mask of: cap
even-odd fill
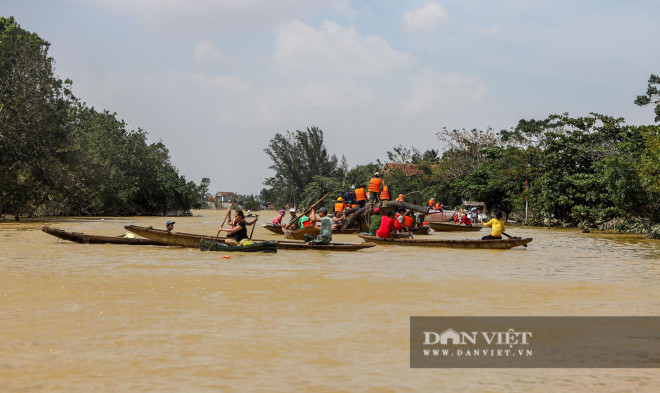
[[[175,224],[175,222],[173,221],[168,220],[166,223],[166,226],[169,226],[171,224]]]
[[[380,209],[379,208],[375,208],[374,211],[374,213],[379,213],[380,211]]]
[[[338,201],[340,202],[343,201],[342,197],[338,197],[337,200]]]
[[[318,209],[318,212],[321,213],[326,213],[326,215],[328,211],[326,207],[322,207]]]
[[[379,172],[377,172],[373,175],[376,177],[379,177],[380,176]]]
[[[289,211],[292,213],[295,213],[296,211],[296,209],[295,208],[291,208]]]

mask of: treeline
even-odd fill
[[[532,225],[609,228],[616,225],[617,229],[645,232],[651,237],[660,238],[660,125],[634,126],[626,125],[623,119],[593,113],[588,116],[575,118],[566,114],[550,116],[543,120],[520,120],[515,128],[498,132],[491,130],[443,130],[435,134],[447,149],[441,154],[436,150],[419,151],[413,147],[398,146],[387,152],[387,160],[348,168],[345,160],[328,154],[323,146],[323,132],[315,127],[302,131],[276,135],[265,151],[272,158],[274,175],[263,183],[271,188],[262,190],[261,198],[276,204],[308,205],[329,191],[333,199],[341,196],[348,188],[366,184],[376,171],[380,171],[393,199],[404,193],[406,201],[423,204],[431,197],[447,206],[457,207],[465,200],[485,201],[490,211],[500,209],[508,216]],[[639,96],[636,102],[641,105],[654,104],[660,122],[660,101],[657,88],[660,78],[652,75],[646,96]]]
[[[184,178],[171,163],[168,150],[161,142],[149,144],[144,130],[128,130],[125,123],[107,110],[99,111],[72,96],[70,80],[61,81],[54,74],[54,59],[48,56],[49,43],[38,36],[21,28],[13,18],[0,17],[0,208],[3,215],[12,215],[18,220],[21,215],[121,215],[186,214],[190,209],[201,205],[208,193],[209,180],[205,179],[198,185]]]

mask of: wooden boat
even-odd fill
[[[450,210],[430,210],[428,214],[425,216],[424,220],[430,223],[445,222],[450,222],[453,218],[456,211]]]
[[[429,226],[435,231],[440,232],[473,232],[480,231],[484,226],[478,225],[468,226],[464,225],[460,225],[449,222],[429,222]]]
[[[212,241],[215,239],[215,234],[210,236],[178,232],[168,232],[164,230],[155,229],[151,227],[145,227],[129,225],[125,229],[142,237],[156,241],[163,244],[193,248],[198,248],[201,243],[201,239],[208,239]],[[276,241],[278,250],[323,250],[346,251],[354,251],[374,247],[376,244],[368,243],[331,243],[327,245],[309,245],[303,242],[286,240],[281,241]],[[218,241],[226,239],[224,237],[218,237]],[[265,240],[253,240],[256,242],[267,241]]]
[[[392,239],[380,238],[376,236],[364,234],[358,234],[361,238],[368,242],[372,242],[378,244],[386,244],[412,246],[435,247],[442,247],[468,249],[507,249],[518,246],[526,246],[533,238],[523,238],[515,237],[503,239],[487,240],[473,239],[455,240],[427,239],[396,238]]]
[[[265,224],[261,226],[263,227],[270,232],[277,234],[284,234],[284,232],[281,226],[276,225],[272,224]],[[357,229],[346,229],[336,228],[338,229],[333,229],[333,234],[352,234],[357,233],[360,231]],[[304,240],[304,236],[303,239],[301,240]]]
[[[305,235],[314,236],[318,236],[320,233],[320,227],[312,225],[305,227],[295,230],[285,230],[284,233],[285,237],[289,239],[300,240],[305,240]]]
[[[215,244],[212,240],[206,239],[200,239],[200,251],[207,251],[238,252],[277,252],[277,243],[269,241],[261,242],[252,242],[248,244],[235,246],[228,245],[221,241],[216,241]]]
[[[428,226],[415,227],[411,229],[411,232],[416,235],[428,235],[430,232],[431,227],[427,225]]]
[[[56,228],[52,228],[45,225],[41,230],[44,232],[62,239],[78,243],[87,244],[116,244],[139,245],[163,245],[162,243],[143,238],[127,238],[122,235],[115,237],[110,236],[92,235],[76,232],[71,232]]]

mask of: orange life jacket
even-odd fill
[[[404,223],[406,227],[411,227],[414,225],[414,221],[413,217],[407,215],[405,216],[404,217]]]
[[[370,192],[374,192],[379,193],[381,190],[381,185],[384,186],[384,183],[382,179],[375,177],[370,180],[368,188],[369,193]]]
[[[342,202],[339,202],[335,203],[334,211],[337,212],[342,212],[344,209],[344,204]]]
[[[404,201],[404,197],[403,196],[399,196],[396,200],[396,201],[400,201],[402,202]]]
[[[434,207],[433,201],[434,203],[433,199],[430,199],[428,202],[428,206],[430,207]]]
[[[390,200],[390,195],[388,187],[384,185],[379,197],[382,200]]]
[[[441,210],[442,204],[439,202],[435,204],[435,210]]]
[[[366,194],[364,188],[357,188],[359,189],[355,189],[356,201],[366,201]]]

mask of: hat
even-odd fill
[[[379,172],[377,172],[373,175],[376,177],[379,177],[380,176]]]
[[[289,211],[292,213],[295,213],[296,211],[296,209],[295,208],[291,208]]]
[[[280,210],[279,214],[282,215],[283,215],[287,212],[283,209],[281,210]]]
[[[338,201],[340,202],[343,201],[342,197],[338,197],[337,200]]]
[[[168,226],[172,224],[176,224],[174,223],[176,222],[168,220],[166,223],[166,226]]]
[[[326,213],[327,215],[328,211],[326,207],[322,207],[318,209],[318,212],[321,213]]]
[[[379,208],[375,208],[374,211],[374,213],[379,213],[380,211],[380,209]]]

